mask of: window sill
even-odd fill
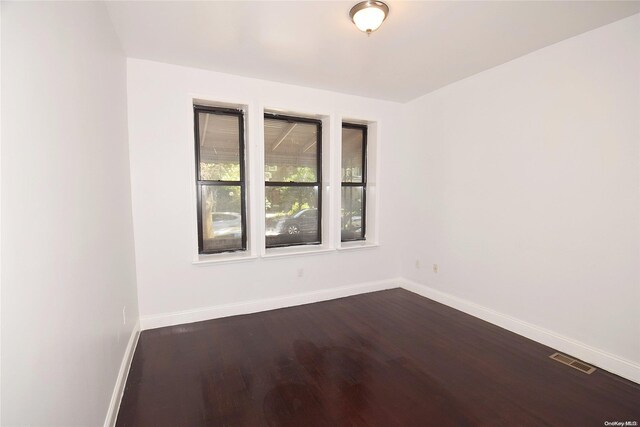
[[[266,253],[262,254],[261,258],[272,259],[301,256],[326,254],[336,251],[347,251],[367,249],[378,248],[380,244],[367,242],[344,242],[341,246],[336,248],[320,247],[310,247],[298,246],[266,249]],[[223,254],[197,255],[192,264],[198,266],[217,265],[222,264],[243,262],[258,259],[257,255],[250,253],[221,253]]]
[[[215,264],[220,264],[241,262],[245,261],[254,260],[258,258],[255,254],[249,253],[221,253],[223,254],[197,255],[192,264],[198,266],[205,266]]]
[[[355,242],[343,242],[341,246],[335,249],[342,251],[346,251],[364,249],[378,248],[380,244],[370,242],[362,241],[357,241]]]
[[[322,247],[309,247],[293,246],[295,247],[275,248],[267,249],[265,254],[262,255],[263,258],[268,259],[298,256],[313,255],[317,255],[332,252],[336,250],[332,248]]]

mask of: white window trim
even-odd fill
[[[255,107],[252,102],[246,100],[214,98],[206,95],[191,93],[187,96],[188,106],[185,110],[187,115],[184,122],[189,124],[185,132],[185,138],[188,142],[187,147],[187,159],[190,163],[188,181],[190,200],[190,219],[192,254],[192,265],[208,265],[251,260],[257,258],[254,228],[256,219],[256,210],[252,200],[256,200],[253,194],[254,188],[251,184],[254,171],[255,156],[250,146],[253,130],[248,120],[253,116]],[[245,133],[245,164],[246,206],[247,247],[246,251],[228,252],[223,252],[215,254],[200,254],[198,248],[197,197],[197,189],[194,181],[196,173],[195,159],[194,124],[193,105],[200,105],[241,109],[244,113]]]
[[[293,108],[287,108],[267,106],[261,106],[260,116],[261,126],[260,138],[257,144],[261,159],[259,167],[260,184],[262,193],[258,202],[259,208],[263,218],[265,210],[264,158],[264,113],[273,113],[291,116],[317,119],[322,121],[322,179],[319,191],[322,191],[322,206],[321,213],[322,217],[321,244],[315,245],[296,245],[274,248],[266,248],[265,233],[265,221],[261,220],[261,231],[262,238],[260,256],[264,258],[277,258],[300,255],[318,254],[330,252],[335,250],[334,240],[332,231],[334,227],[332,211],[335,202],[331,198],[331,185],[332,180],[330,175],[333,165],[331,141],[335,140],[332,134],[332,128],[335,121],[332,114],[317,112],[310,112]]]
[[[297,256],[320,255],[335,252],[336,248],[323,248],[322,246],[306,245],[298,245],[300,246],[281,247],[268,249],[266,254],[261,257],[267,259],[281,258]]]
[[[343,251],[374,249],[380,247],[379,236],[379,200],[377,186],[380,175],[380,121],[375,119],[360,119],[355,115],[342,115],[335,113],[310,112],[296,107],[270,106],[244,99],[227,99],[200,94],[189,93],[186,100],[185,119],[186,160],[190,166],[186,183],[190,196],[190,230],[192,253],[192,266],[207,266],[241,262],[252,262],[260,258],[271,259],[328,254]],[[322,119],[322,173],[323,204],[322,209],[322,245],[302,245],[266,249],[264,216],[265,208],[264,161],[264,112],[273,112],[296,116]],[[245,116],[245,144],[247,249],[243,251],[214,254],[198,254],[197,198],[195,182],[195,157],[193,104],[238,108],[243,109]],[[367,168],[367,240],[351,242],[341,242],[341,151],[343,122],[364,124],[368,125]]]
[[[353,116],[343,116],[337,121],[338,127],[338,135],[339,147],[336,157],[335,178],[337,187],[341,190],[342,142],[342,123],[362,124],[367,126],[367,166],[366,209],[366,233],[365,240],[358,241],[342,242],[341,238],[340,223],[336,225],[336,249],[341,250],[351,250],[375,248],[380,246],[379,237],[379,201],[377,185],[380,174],[380,158],[379,154],[380,146],[379,142],[380,126],[379,121],[368,120],[357,118]],[[336,199],[337,209],[335,213],[336,218],[340,221],[341,215],[341,191],[337,191],[334,195]]]
[[[360,241],[342,242],[341,246],[335,249],[339,251],[346,251],[366,249],[377,248],[381,245],[376,243],[368,242],[365,239],[364,241]]]
[[[192,262],[193,265],[203,266],[215,264],[224,264],[254,260],[258,258],[258,256],[254,254],[246,253],[244,252],[236,252],[213,254],[199,254],[198,259]]]

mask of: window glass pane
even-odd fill
[[[200,180],[209,180],[240,181],[240,141],[239,131],[240,117],[233,115],[225,115],[200,112],[198,116],[200,159]]]
[[[364,239],[363,218],[363,187],[342,187],[342,209],[341,236],[342,240]]]
[[[221,251],[242,249],[242,225],[241,202],[241,186],[211,186],[203,185],[201,188],[201,202],[203,249],[205,251]]]
[[[342,182],[363,182],[363,154],[364,132],[362,129],[342,128]]]
[[[281,186],[268,186],[265,188],[266,196],[266,245],[270,246],[307,243],[319,243],[320,239],[318,227],[318,186],[301,187]]]
[[[316,124],[296,122],[289,122],[282,120],[265,118],[264,125],[265,151],[265,181],[286,182],[316,182],[317,178],[318,128]]]

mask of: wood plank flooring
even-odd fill
[[[605,421],[640,421],[640,386],[600,369],[588,375],[549,359],[554,350],[490,324],[405,290],[395,289],[297,307],[146,331],[142,333],[135,353],[117,421],[117,426],[381,426],[604,426]]]

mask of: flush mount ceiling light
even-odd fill
[[[369,1],[364,1],[357,4],[350,10],[350,17],[358,29],[370,35],[370,33],[378,29],[389,13],[389,7],[381,1],[377,1],[367,0]]]

